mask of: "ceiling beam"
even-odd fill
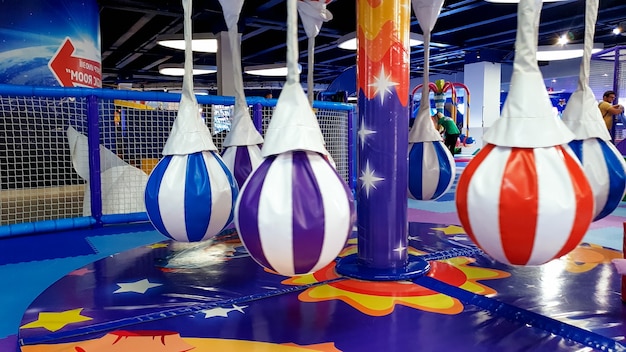
[[[142,28],[151,20],[157,15],[153,14],[146,14],[138,20],[121,36],[111,45],[107,51],[103,52],[102,57],[102,61],[106,58],[116,50],[124,43],[134,35]]]

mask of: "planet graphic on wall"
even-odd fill
[[[59,86],[58,82],[49,68],[48,63],[59,47],[52,45],[50,46],[36,46],[12,50],[4,52],[0,52],[0,83],[20,85],[51,86]]]

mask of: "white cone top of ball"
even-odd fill
[[[500,118],[486,132],[483,137],[484,142],[501,146],[528,148],[548,147],[567,143],[574,138],[573,133],[565,127],[560,119],[555,118],[549,96],[536,60],[537,42],[537,37],[542,0],[521,0],[518,5],[518,27],[515,45],[515,56],[509,93],[504,104]]]
[[[562,116],[562,122],[574,133],[574,139],[581,140],[591,138],[599,138],[606,141],[610,141],[611,137],[602,118],[600,110],[598,108],[598,104],[590,88],[587,86],[586,88],[578,89],[573,93],[568,101]]]
[[[562,116],[562,120],[566,125],[574,134],[576,140],[582,140],[590,138],[598,138],[606,141],[610,141],[611,137],[606,127],[594,95],[589,85],[590,64],[598,7],[598,0],[586,0],[585,25],[585,32],[583,57],[581,61],[579,77],[577,89],[573,93],[568,101]]]
[[[316,37],[319,33],[324,22],[327,22],[333,19],[332,13],[326,8],[329,1],[305,0],[299,0],[297,6],[298,12],[302,21],[303,26],[308,37],[311,38]]]
[[[279,98],[270,123],[265,136],[265,142],[262,149],[262,153],[263,157],[274,155],[289,151],[302,150],[314,151],[324,155],[328,155],[323,137],[316,117],[308,102],[306,95],[299,82],[287,82],[284,86]]]
[[[216,151],[217,149],[213,142],[210,130],[201,118],[200,109],[193,91],[193,60],[191,47],[192,43],[191,14],[191,0],[182,0],[185,19],[184,24],[185,52],[185,60],[182,93],[178,113],[167,141],[162,152],[163,155],[185,155],[203,151]]]
[[[213,142],[210,131],[200,116],[200,109],[195,97],[193,94],[184,89],[179,107],[178,113],[167,141],[162,151],[162,155],[184,155],[202,151],[216,151],[217,149]]]
[[[435,24],[439,16],[444,0],[412,0],[412,7],[417,18],[420,26],[424,32],[432,32]]]
[[[235,108],[235,110],[230,131],[223,142],[224,147],[237,146],[245,146],[263,144],[263,138],[257,130],[252,122],[247,106],[244,106],[244,109],[239,109]]]
[[[429,103],[423,106],[421,105],[419,109],[413,125],[409,133],[409,143],[428,142],[442,141],[442,136],[436,129],[430,114],[430,104]],[[428,90],[428,86],[424,84],[423,89]]]

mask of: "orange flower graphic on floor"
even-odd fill
[[[372,316],[383,316],[392,313],[397,304],[421,310],[443,314],[457,314],[464,310],[463,304],[456,299],[441,293],[429,289],[409,281],[379,281],[375,282],[347,279],[309,288],[301,293],[298,298],[304,302],[316,302],[332,300],[340,300],[346,303],[365,314]],[[478,267],[470,265],[476,260],[466,257],[455,258],[431,262],[431,269],[427,275],[443,282],[478,294],[485,295],[496,294],[494,290],[478,281],[498,279],[509,277],[509,273],[498,270]],[[330,265],[314,273],[285,279],[282,283],[289,285],[300,285],[313,284],[339,278],[335,271],[335,263]],[[341,253],[341,257],[356,252],[356,246],[349,246]],[[411,248],[408,252],[412,255],[422,255],[426,253]]]

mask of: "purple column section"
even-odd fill
[[[91,206],[91,213],[96,222],[93,227],[102,227],[102,205],[101,182],[100,153],[99,108],[99,102],[97,96],[91,95],[87,97],[88,144],[89,150],[89,167]]]
[[[408,263],[407,204],[408,164],[407,158],[408,138],[408,113],[409,55],[408,47],[409,27],[410,5],[409,0],[391,0],[382,2],[357,2],[357,13],[364,18],[358,18],[358,58],[357,62],[359,139],[357,203],[358,229],[358,264],[371,269],[394,269],[406,267]],[[390,19],[394,24],[394,37],[386,37],[383,28]],[[379,36],[388,41],[389,45],[376,45]],[[378,18],[384,14],[393,18]],[[399,95],[406,91],[406,97]]]

